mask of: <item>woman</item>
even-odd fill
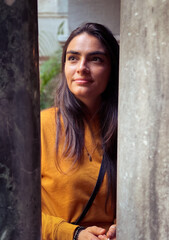
[[[102,25],[94,23],[85,23],[72,32],[65,45],[63,50],[62,61],[62,71],[63,75],[61,83],[56,95],[56,101],[57,107],[42,111],[41,119],[42,159],[42,238],[45,240],[71,240],[75,239],[82,240],[92,239],[93,240],[116,239],[115,234],[115,223],[114,225],[116,206],[116,172],[117,150],[117,119],[118,97],[118,77],[119,49],[118,44],[109,30]],[[79,223],[74,224],[83,211],[84,207],[88,201],[96,184],[103,156],[104,156],[104,168],[106,172],[100,187],[92,204],[85,215]]]

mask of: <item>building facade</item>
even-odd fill
[[[106,1],[98,0],[92,0],[94,1],[86,0],[87,1],[79,0],[38,0],[38,8],[39,30],[39,54],[41,59],[46,58],[53,55],[58,48],[62,45],[67,38],[70,32],[79,25],[84,22],[97,22],[105,25],[110,28],[113,33],[117,39],[119,39],[120,27],[120,0],[104,0]]]

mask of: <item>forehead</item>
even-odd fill
[[[85,51],[83,52],[100,51],[105,51],[105,48],[101,42],[95,37],[87,33],[82,33],[73,38],[70,42],[67,48],[67,52],[68,51],[72,50],[80,52]]]

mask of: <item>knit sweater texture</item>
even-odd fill
[[[102,159],[102,150],[97,146],[100,146],[100,137],[99,126],[95,120],[90,123],[92,130],[86,122],[85,125],[85,146],[81,163],[73,165],[73,159],[64,157],[63,152],[65,141],[64,135],[61,136],[59,145],[58,154],[56,151],[56,125],[55,116],[58,109],[52,108],[41,111],[41,188],[42,210],[42,240],[72,240],[73,238],[74,232],[77,226],[72,224],[80,215],[89,199],[94,188],[97,180]],[[107,193],[107,175],[105,175],[103,182],[97,195],[91,207],[85,217],[79,225],[86,227],[94,225],[108,229],[113,222],[115,215],[115,204],[112,206],[109,200],[108,202],[107,211],[105,211],[105,204]],[[89,161],[87,150],[92,156],[92,161]],[[64,127],[63,120],[61,120],[62,130]],[[59,162],[59,168],[57,163],[57,162]]]

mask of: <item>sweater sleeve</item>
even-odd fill
[[[64,219],[57,217],[52,216],[45,214],[42,211],[42,240],[73,240],[74,231],[78,226],[66,222]]]
[[[46,194],[46,188],[44,191],[43,186],[44,188],[43,184],[47,184],[47,190],[50,185],[49,183],[50,179],[49,175],[44,181],[43,176],[43,175],[47,176],[45,175],[51,174],[51,169],[53,168],[53,164],[51,167],[51,162],[53,162],[54,155],[53,154],[52,148],[55,144],[55,110],[53,109],[49,109],[41,112],[41,168],[42,178],[41,180],[42,186],[42,238],[44,240],[73,240],[73,238],[74,232],[78,225],[74,225],[59,217],[60,216],[55,216],[51,214],[49,214],[49,209],[45,211],[44,208],[44,204],[49,200],[44,193],[45,192]],[[51,208],[50,210],[52,213],[52,207],[55,207],[55,203]],[[50,205],[49,202],[48,205]]]

